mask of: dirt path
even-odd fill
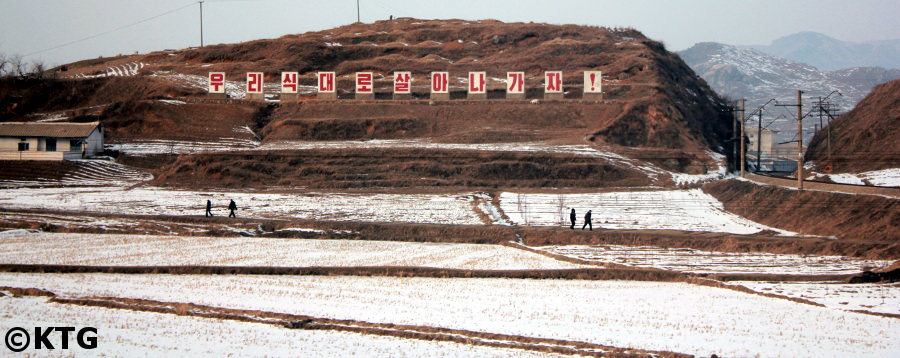
[[[900,188],[867,186],[843,184],[838,184],[809,181],[804,181],[804,188],[810,190],[826,191],[853,194],[878,195],[900,199]],[[752,181],[758,183],[781,186],[787,188],[797,188],[797,180],[793,179],[788,179],[754,174],[752,173],[745,173],[744,178]]]

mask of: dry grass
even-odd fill
[[[882,253],[876,254],[861,251],[855,252],[849,256],[861,256],[876,255],[889,258],[896,258],[900,257],[900,200],[872,195],[856,195],[807,190],[799,191],[768,185],[759,185],[745,181],[727,180],[704,185],[703,190],[723,202],[726,210],[763,224],[805,234],[834,236],[841,239],[828,245],[838,247],[854,242],[877,244],[881,244],[882,248],[870,247]]]
[[[317,189],[390,188],[431,187],[460,188],[576,187],[643,186],[651,182],[641,171],[602,159],[561,154],[514,152],[419,149],[342,149],[338,150],[319,150],[202,154],[181,157],[174,163],[161,169],[154,183],[161,186],[195,188],[232,188],[305,187]]]

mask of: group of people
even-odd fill
[[[228,217],[236,217],[235,213],[237,209],[237,206],[234,200],[230,200],[228,207],[230,211],[230,213]],[[206,208],[205,217],[210,217],[214,215],[211,213],[212,205],[211,200],[208,199],[206,204]]]
[[[584,217],[584,223],[581,230],[584,230],[587,226],[591,232],[592,228],[591,217],[592,211],[588,210]],[[571,224],[570,229],[574,230],[576,223],[576,210],[572,207],[570,214],[570,218]]]

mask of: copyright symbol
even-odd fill
[[[26,349],[30,342],[30,337],[25,329],[18,327],[14,327],[7,332],[5,338],[5,343],[8,349],[14,352],[20,352]]]

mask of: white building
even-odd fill
[[[0,124],[0,160],[48,160],[57,161],[83,158],[101,153],[103,149],[103,127],[100,122],[80,123],[50,123],[28,122],[8,122]]]

